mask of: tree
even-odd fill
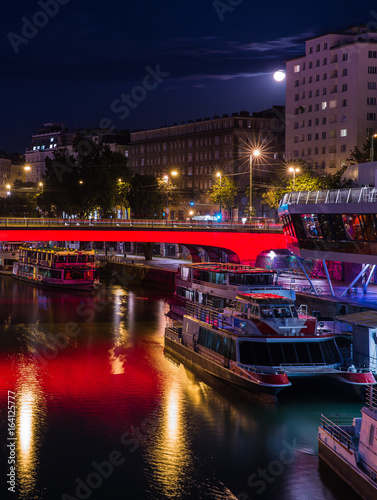
[[[151,218],[156,215],[160,217],[164,209],[166,202],[166,194],[161,189],[158,180],[152,175],[145,175],[135,174],[130,183],[130,190],[128,198],[132,213],[134,218]]]
[[[238,192],[238,189],[234,183],[226,177],[220,177],[217,181],[211,188],[209,191],[210,199],[211,203],[218,204],[225,208],[225,209],[230,210],[234,205],[234,201],[236,196]]]
[[[350,155],[346,160],[347,164],[349,165],[363,163],[370,161],[371,140],[369,137],[366,142],[366,143],[363,144],[363,151],[362,151],[356,146],[351,150],[350,151]]]
[[[62,216],[63,212],[73,215],[78,215],[82,217],[87,217],[95,210],[99,211],[101,216],[105,217],[112,216],[116,205],[128,206],[127,198],[131,175],[127,165],[127,160],[122,154],[110,151],[109,147],[92,143],[88,139],[77,136],[73,146],[74,153],[70,155],[66,149],[60,149],[54,152],[53,158],[46,158],[46,174],[43,181],[44,187],[43,191],[38,197],[38,203],[45,213],[56,216]],[[85,155],[82,151],[85,144]]]

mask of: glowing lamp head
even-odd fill
[[[256,157],[260,156],[260,150],[256,149],[252,152],[252,156]]]
[[[279,70],[274,73],[273,77],[275,81],[280,82],[284,80],[286,75],[284,71],[283,70]]]

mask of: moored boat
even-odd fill
[[[318,331],[316,317],[299,315],[293,301],[275,294],[248,294],[237,295],[234,307],[227,307],[224,311],[193,303],[187,303],[187,312],[182,321],[167,327],[165,333],[165,346],[168,350],[178,353],[181,358],[201,367],[209,373],[222,379],[248,389],[275,394],[298,378],[302,378],[330,376],[341,382],[358,387],[376,383],[373,374],[366,370],[350,365],[346,365],[342,358],[334,335]]]
[[[290,288],[284,288],[278,284],[278,272],[274,270],[257,268],[248,265],[228,263],[211,263],[204,263],[182,264],[179,268],[175,281],[176,290],[174,296],[170,301],[170,308],[173,313],[183,317],[185,313],[187,303],[194,302],[216,308],[225,308],[234,300],[238,293],[266,293],[270,292],[293,299],[295,299],[295,291]]]
[[[24,247],[20,247],[19,252],[19,261],[14,263],[13,268],[13,278],[48,286],[54,286],[67,289],[86,290],[90,290],[98,280],[98,271],[96,267],[95,254],[94,250],[72,250],[64,248],[50,248],[44,247],[38,248]]]
[[[318,451],[319,459],[329,466],[365,500],[376,500],[377,494],[377,389],[372,386],[367,388],[365,405],[361,410],[362,417],[355,418],[337,415],[333,416],[321,415],[321,423],[318,433]]]

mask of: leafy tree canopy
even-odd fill
[[[234,201],[236,196],[238,192],[238,188],[236,186],[233,181],[232,181],[226,177],[221,177],[221,181],[219,177],[216,182],[209,191],[211,203],[218,204],[228,210],[234,206]]]

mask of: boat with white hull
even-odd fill
[[[333,416],[321,415],[321,423],[318,433],[318,451],[319,459],[329,466],[365,500],[376,500],[377,494],[377,388],[372,386],[367,388],[365,405],[361,411],[362,416],[355,418],[337,415]]]
[[[232,303],[238,293],[273,293],[295,300],[295,290],[278,285],[278,272],[274,270],[257,268],[248,265],[228,263],[210,263],[181,264],[175,279],[176,290],[174,296],[170,301],[170,310],[181,317],[185,314],[187,302],[194,302],[212,307],[224,308]]]
[[[275,396],[280,390],[291,385],[298,378],[331,377],[341,382],[358,387],[376,383],[373,373],[352,365],[346,366],[339,351],[334,335],[318,331],[316,318],[298,314],[294,301],[274,294],[239,294],[236,298],[235,307],[229,307],[223,311],[193,303],[187,303],[187,312],[182,322],[176,322],[165,329],[165,349],[178,354],[180,358],[200,367],[209,373],[222,379],[253,391],[264,392]]]

